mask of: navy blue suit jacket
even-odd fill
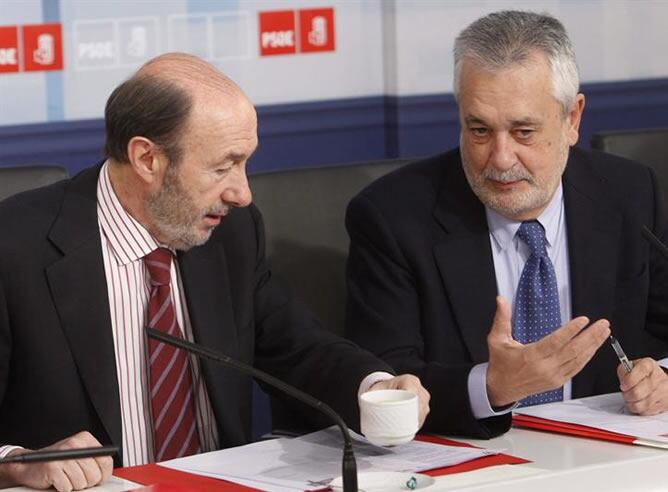
[[[404,167],[374,182],[350,202],[346,222],[351,241],[347,270],[348,285],[347,336],[380,356],[398,371],[417,374],[432,395],[431,412],[424,428],[437,432],[492,437],[510,428],[510,415],[476,421],[471,412],[466,380],[473,365],[489,360],[486,339],[495,312],[496,282],[485,209],[471,190],[463,172],[459,151],[455,150]],[[668,261],[658,257],[641,236],[641,225],[646,225],[666,242],[668,231],[661,197],[653,171],[646,167],[614,156],[572,148],[563,178],[569,254],[573,316],[586,315],[592,320],[606,318],[611,321],[612,331],[631,357],[664,357],[668,348]],[[573,381],[573,397],[619,391],[615,355],[606,343]]]
[[[122,444],[120,407],[109,306],[97,214],[96,187],[100,166],[95,166],[69,180],[9,198],[0,205],[0,411],[0,442],[39,448],[86,429],[104,443]],[[310,312],[289,296],[272,275],[265,260],[263,227],[259,211],[253,205],[231,211],[206,244],[177,255],[186,299],[196,341],[239,360],[252,364],[330,403],[353,427],[358,425],[357,391],[362,378],[375,370],[391,370],[381,361],[350,343],[322,330]],[[250,442],[251,378],[209,361],[202,361],[202,371],[216,418],[222,448]]]

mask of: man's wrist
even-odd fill
[[[505,414],[513,410],[517,404],[514,402],[504,407],[494,407],[490,400],[487,387],[487,373],[488,363],[483,363],[475,366],[470,371],[467,384],[468,385],[469,401],[473,416],[479,420]]]

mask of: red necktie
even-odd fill
[[[162,461],[198,453],[200,449],[193,402],[194,394],[189,359],[186,352],[148,338],[151,399],[154,429],[155,461]],[[151,290],[147,314],[147,325],[170,335],[178,337],[182,337],[176,318],[170,290],[170,271],[173,254],[166,248],[158,248],[143,258],[149,273],[151,282]]]

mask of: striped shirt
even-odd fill
[[[123,465],[130,466],[154,462],[153,438],[147,358],[147,345],[144,330],[145,318],[150,295],[150,278],[143,261],[144,256],[162,245],[138,222],[125,211],[112,187],[106,162],[102,167],[99,177],[97,190],[98,218],[107,286],[114,344],[122,423]],[[216,423],[197,359],[192,356],[191,361],[192,376],[195,392],[195,406],[197,425],[202,452],[218,449],[218,437]],[[186,339],[193,340],[191,326],[177,262],[173,261],[171,271],[171,292],[178,324],[182,329]]]

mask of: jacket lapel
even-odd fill
[[[99,417],[113,444],[122,446],[121,421],[115,359],[108,298],[97,216],[96,184],[100,167],[96,166],[75,177],[66,192],[60,213],[49,234],[49,240],[62,251],[63,257],[48,267],[46,271],[48,282],[64,333],[68,341],[83,384]]]
[[[572,149],[568,165],[563,177],[565,212],[566,210],[572,308],[572,317],[585,315],[592,321],[608,316],[612,311],[618,259],[618,248],[622,225],[622,218],[606,206],[605,192],[601,184],[602,178],[594,174],[586,163],[586,154],[582,154],[576,149]],[[590,393],[594,382],[594,364],[593,360],[573,380],[573,395],[578,396]]]
[[[621,217],[606,209],[600,198],[596,199],[599,186],[580,166],[569,165],[569,169],[564,176],[564,195],[568,237],[571,292],[573,316],[586,315],[593,320],[611,312],[615,282],[619,239],[621,231]]]
[[[460,159],[446,163],[448,168],[445,172],[434,216],[445,231],[444,238],[434,245],[434,254],[450,304],[463,339],[474,362],[479,363],[488,360],[486,339],[495,311],[495,298],[497,294],[495,275],[486,217],[483,206],[471,190],[465,177]]]

